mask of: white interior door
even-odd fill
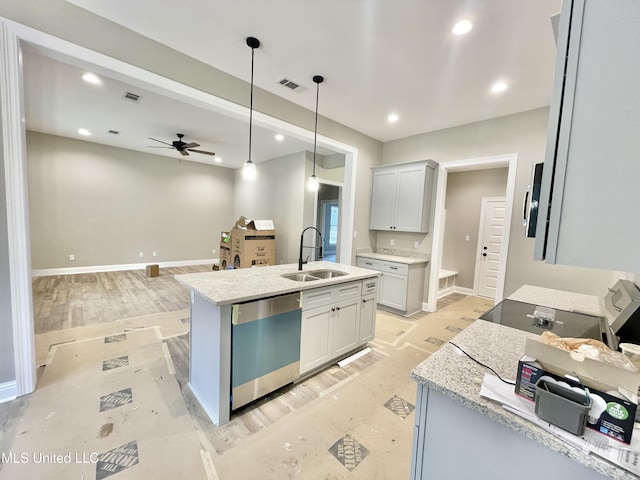
[[[475,287],[476,295],[495,299],[499,273],[500,259],[502,252],[503,239],[505,223],[506,199],[502,197],[498,198],[483,198],[481,210],[478,249],[476,265]]]

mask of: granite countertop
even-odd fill
[[[588,314],[607,318],[610,325],[613,322],[614,316],[606,310],[603,298],[597,296],[528,285],[524,285],[507,298],[514,300],[533,304],[568,311]]]
[[[338,270],[348,274],[330,279],[322,279],[306,282],[301,282],[280,277],[286,273],[294,273],[298,271],[298,264],[287,264],[262,267],[176,275],[176,280],[194,290],[215,305],[225,305],[290,293],[357,280],[379,276],[380,274],[373,270],[329,262],[311,262],[303,266],[303,272],[324,269]]]
[[[534,424],[506,410],[498,403],[479,396],[480,388],[484,375],[488,371],[468,358],[456,348],[449,344],[445,344],[436,352],[412,370],[411,377],[418,382],[425,384],[449,398],[483,414],[495,421],[610,478],[618,480],[637,480],[637,476],[596,456],[587,454],[561,440]],[[451,340],[479,361],[488,365],[504,378],[508,380],[515,380],[518,361],[524,353],[526,338],[539,338],[538,335],[481,320],[477,320]]]
[[[380,260],[385,261],[389,261],[411,265],[420,264],[425,264],[429,262],[429,258],[419,258],[396,255],[389,254],[383,253],[358,253],[357,256],[367,258]]]

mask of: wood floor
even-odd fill
[[[211,265],[161,268],[159,277],[147,277],[145,270],[135,270],[38,277],[33,279],[34,328],[36,334],[51,331],[152,314],[179,310],[189,308],[189,290],[174,279],[174,275],[179,274],[210,271]]]

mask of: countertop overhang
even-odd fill
[[[468,358],[450,343],[446,343],[436,352],[412,370],[411,377],[416,381],[426,385],[441,393],[452,400],[460,403],[519,433],[540,443],[610,478],[627,480],[638,479],[635,475],[599,457],[584,452],[559,439],[543,429],[519,416],[508,411],[500,404],[480,396],[480,388],[484,375],[488,371]],[[512,380],[516,377],[518,361],[524,353],[526,338],[538,339],[539,335],[480,320],[476,321],[451,340],[474,358],[492,368],[505,379]]]
[[[339,277],[303,282],[282,278],[282,274],[298,272],[298,264],[288,264],[251,268],[228,270],[176,275],[176,280],[193,290],[215,305],[225,305],[243,302],[332,285],[379,276],[378,272],[371,270],[348,265],[329,262],[313,262],[303,265],[303,272],[323,269],[338,270],[347,274]]]

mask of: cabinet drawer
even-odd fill
[[[362,288],[362,281],[352,282],[317,288],[300,292],[301,298],[300,303],[302,310],[328,305],[335,302],[355,297],[361,296]]]
[[[302,310],[305,310],[329,304],[333,302],[333,286],[329,286],[303,291],[300,293],[301,297],[300,303]]]
[[[383,267],[383,272],[389,272],[398,274],[403,275],[408,275],[408,265],[406,264],[391,262],[384,262]]]
[[[369,278],[362,281],[362,296],[377,292],[378,288],[378,283],[379,281],[377,277],[373,277],[375,278]]]
[[[380,261],[364,257],[357,257],[356,264],[358,267],[371,269],[381,271],[383,271],[383,263]]]

